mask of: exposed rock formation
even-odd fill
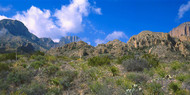
[[[164,58],[177,60],[177,58],[180,58],[184,56],[184,57],[188,57],[190,53],[189,45],[188,42],[184,42],[181,40],[180,39],[171,37],[168,33],[156,32],[147,31],[143,31],[137,35],[134,36],[130,38],[130,39],[127,43],[129,50],[133,51],[136,50],[141,50],[145,52],[150,53],[157,55],[158,55],[159,58]]]
[[[76,36],[65,36],[67,37],[62,37],[59,42],[56,46],[59,47],[65,46],[64,45],[72,42],[76,42],[80,40],[80,38]]]
[[[182,24],[175,28],[171,31],[169,33],[172,37],[176,37],[179,38],[181,36],[186,36],[190,37],[190,22],[186,22]]]
[[[82,41],[78,41],[80,42],[74,42],[67,44],[62,47],[60,47],[54,48],[49,50],[48,53],[52,55],[63,56],[71,56],[69,57],[73,56],[77,56],[80,57],[85,56],[89,55],[88,56],[92,55],[94,48],[94,47],[89,45],[86,43]]]

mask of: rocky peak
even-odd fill
[[[175,44],[175,43],[168,33],[156,32],[147,31],[143,31],[137,35],[131,37],[127,43],[127,45],[128,45],[130,49],[135,48],[140,48],[149,47],[151,46],[160,44],[165,45],[171,46],[171,45]]]
[[[77,36],[64,36],[66,37],[62,37],[59,42],[57,46],[57,47],[61,47],[65,45],[66,44],[73,42],[76,42],[80,40],[81,39]]]
[[[181,36],[186,36],[190,37],[190,22],[186,22],[173,29],[168,33],[173,37],[175,37],[179,38]]]

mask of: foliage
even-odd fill
[[[42,83],[34,82],[32,82],[32,83],[25,87],[24,87],[22,91],[28,95],[45,95],[47,91],[46,85]]]
[[[134,58],[134,55],[125,55],[121,57],[118,57],[116,63],[119,64],[123,64],[121,63],[125,60]]]
[[[175,82],[171,82],[169,85],[169,89],[170,89],[175,93],[179,91],[181,86],[179,83]]]
[[[53,84],[63,86],[64,89],[68,89],[71,85],[72,81],[77,77],[77,72],[75,71],[68,71],[70,70],[67,71],[57,72],[57,76],[60,76],[51,80],[51,81]]]
[[[36,62],[32,62],[30,66],[36,69],[40,68],[41,67],[45,64],[43,61],[34,61]]]
[[[181,68],[182,67],[182,63],[178,62],[179,61],[175,61],[171,63],[171,66],[172,70],[177,70]]]
[[[111,66],[110,69],[114,77],[115,76],[119,74],[119,69],[117,67],[113,66]]]
[[[122,63],[126,71],[138,71],[136,72],[141,71],[142,71],[146,68],[148,68],[148,62],[146,60],[142,59],[134,58],[136,59],[129,59],[122,62],[124,63]]]
[[[25,83],[29,83],[31,79],[33,74],[31,72],[27,71],[12,71],[14,72],[10,72],[8,76],[8,78],[7,78],[10,83],[14,83],[16,85],[24,84]]]
[[[152,83],[148,83],[146,86],[146,90],[147,89],[150,95],[165,95],[163,94],[162,85],[161,84],[154,82],[150,82]]]
[[[48,66],[45,71],[48,75],[52,75],[56,73],[59,69],[57,66],[53,65],[49,66]]]
[[[157,67],[159,65],[159,61],[157,57],[153,55],[149,54],[145,54],[141,57],[147,60],[149,65],[149,67]]]
[[[148,78],[145,74],[132,72],[133,73],[128,73],[126,76],[128,79],[138,84],[141,83],[143,83],[144,81],[144,83],[148,81]]]
[[[6,54],[2,54],[0,57],[0,61],[11,60],[16,60],[16,53],[8,53]]]
[[[88,65],[92,66],[96,66],[109,65],[110,63],[110,58],[107,56],[100,57],[98,56],[94,56],[96,57],[89,58],[88,61]]]
[[[9,65],[8,63],[0,63],[0,72],[5,71],[6,71],[10,70]]]

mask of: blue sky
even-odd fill
[[[77,35],[83,40],[89,43],[94,46],[100,43],[105,43],[111,40],[115,39],[119,39],[124,42],[127,42],[130,37],[139,33],[144,30],[148,30],[158,32],[169,32],[172,28],[176,27],[181,23],[189,21],[190,17],[190,4],[189,0],[0,0],[0,19],[6,18],[15,19],[22,21],[28,28],[30,32],[40,37],[49,37],[56,41],[63,36]]]

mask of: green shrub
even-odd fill
[[[102,83],[95,81],[90,84],[90,88],[93,93],[97,95],[112,95],[114,90],[111,88],[110,89],[111,85],[109,88],[108,84]]]
[[[118,57],[116,63],[119,64],[123,64],[121,63],[125,60],[134,58],[134,55],[124,55],[126,56]]]
[[[171,65],[172,70],[177,70],[181,68],[183,64],[179,62],[175,61],[176,62],[172,62]]]
[[[35,51],[33,55],[37,56],[38,55],[44,56],[45,54],[45,53],[40,51],[36,51],[36,53]]]
[[[79,74],[75,71],[71,71],[67,70],[69,71],[63,71],[57,72],[57,74],[58,78],[55,78],[51,80],[55,85],[59,85],[63,86],[64,89],[68,89],[71,85],[71,84],[77,76]]]
[[[110,69],[114,77],[115,76],[119,74],[119,69],[117,67],[113,66],[111,66]]]
[[[43,61],[34,61],[36,62],[32,62],[30,66],[36,69],[40,68],[41,67],[45,64]]]
[[[9,65],[8,63],[0,63],[0,72],[5,71],[6,71],[10,70]]]
[[[176,78],[178,80],[182,82],[184,82],[184,80],[186,80],[188,76],[183,74],[179,74],[181,75],[177,75]]]
[[[97,56],[95,57],[89,58],[88,61],[88,65],[95,66],[109,65],[110,63],[110,58],[107,56],[105,56],[101,57]]]
[[[149,54],[145,54],[141,57],[147,60],[149,65],[149,67],[157,67],[159,65],[159,61],[157,57],[153,55]]]
[[[52,75],[56,73],[59,69],[57,66],[53,65],[49,66],[48,66],[45,71],[48,75]]]
[[[27,71],[23,70],[25,71],[22,70],[20,71],[15,71],[11,72],[8,74],[8,78],[7,78],[10,83],[14,83],[16,85],[24,84],[25,83],[29,83],[33,74],[31,72]]]
[[[146,90],[147,89],[149,94],[147,95],[164,95],[164,91],[162,89],[162,85],[158,83],[154,82],[150,83],[149,82],[146,86]]]
[[[50,62],[52,62],[56,61],[56,57],[54,56],[45,56],[46,60]]]
[[[0,57],[0,61],[11,60],[16,60],[16,53],[9,53],[7,54],[2,54]]]
[[[91,68],[85,71],[84,70],[80,76],[80,78],[81,76],[84,81],[88,80],[92,81],[90,80],[96,80],[101,77],[101,74],[100,70],[96,67],[92,67],[94,68]]]
[[[163,78],[167,75],[166,69],[165,71],[162,67],[157,67],[156,69],[156,73]]]
[[[128,79],[138,84],[141,83],[143,83],[144,81],[144,83],[148,81],[148,78],[145,74],[132,72],[133,73],[128,73],[126,76]]]
[[[135,58],[136,59],[129,59],[122,62],[122,64],[124,67],[126,71],[143,71],[144,69],[149,67],[148,64],[148,62],[147,61],[143,59],[139,59]]]
[[[181,85],[179,83],[171,82],[169,85],[169,89],[170,89],[175,93],[180,90]]]
[[[24,86],[22,91],[28,95],[45,95],[47,93],[47,89],[45,84],[37,82],[32,82],[31,84],[26,86],[25,88]]]

